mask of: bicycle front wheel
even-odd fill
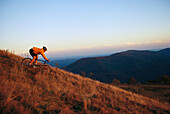
[[[50,75],[52,71],[52,68],[48,65],[45,64],[40,67],[40,72],[41,74]]]

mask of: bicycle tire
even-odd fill
[[[21,66],[24,67],[28,66],[32,59],[30,58],[24,58],[21,63]]]
[[[44,64],[40,66],[40,73],[46,75],[50,75],[52,73],[52,69],[50,65],[46,64]]]

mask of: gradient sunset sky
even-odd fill
[[[13,50],[17,54],[28,52],[29,48],[34,46],[38,47],[42,47],[44,45],[48,47],[48,52],[46,53],[48,57],[77,56],[93,55],[102,54],[111,54],[117,51],[132,49],[156,49],[170,47],[170,0],[0,0],[0,49],[8,49]]]

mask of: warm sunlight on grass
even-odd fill
[[[53,68],[53,72],[50,76],[38,73],[33,74],[22,70],[20,63],[23,58],[13,55],[15,54],[8,53],[4,51],[0,51],[0,96],[0,113],[170,113],[170,105],[167,103],[162,103],[158,101],[127,91],[111,85],[102,83],[98,81],[83,77],[79,75],[64,71],[64,70]]]

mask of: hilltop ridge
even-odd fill
[[[36,74],[31,74],[26,72],[21,69],[20,63],[23,58],[7,52],[0,50],[0,87],[1,85],[0,92],[0,113],[170,113],[170,105],[167,103],[163,103],[134,93],[130,92],[124,90],[108,84],[104,84],[104,83],[69,72],[57,68],[53,68],[53,73],[50,75],[46,75],[38,73]]]
[[[94,75],[92,79],[94,79],[98,80],[102,82],[111,83],[113,80],[115,78],[119,80],[123,83],[128,81],[132,76],[140,82],[146,82],[147,80],[151,80],[156,79],[164,75],[170,76],[170,71],[169,73],[170,65],[170,48],[167,48],[159,51],[139,50],[130,50],[117,53],[113,54],[109,56],[102,57],[98,57],[84,58],[77,61],[71,64],[66,67],[66,70],[71,72],[80,74],[81,72],[85,72],[89,78],[89,74],[91,71]]]
[[[157,52],[163,54],[164,54],[170,57],[170,48],[167,48],[163,49]]]

